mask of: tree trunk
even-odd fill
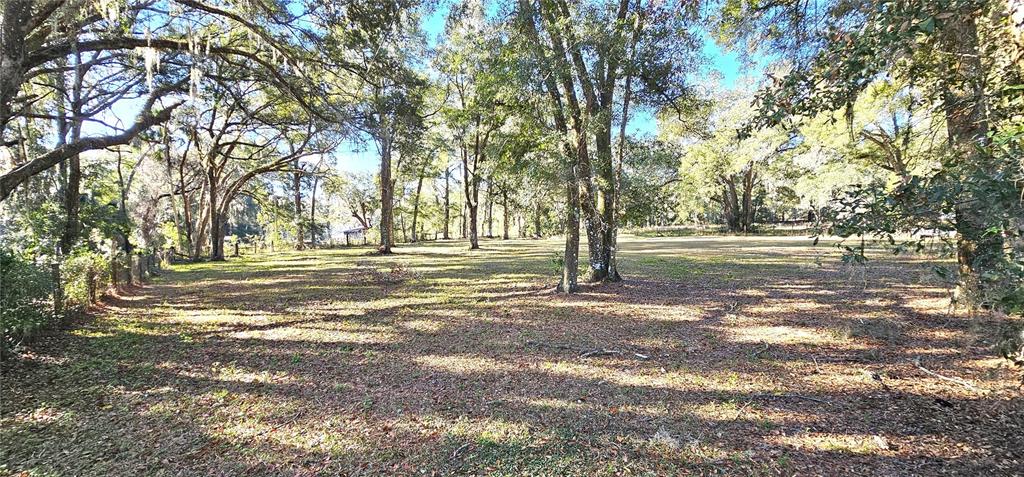
[[[313,179],[314,180],[311,191],[310,204],[310,240],[315,249],[317,245],[317,240],[316,219],[315,215],[316,209],[316,193],[320,177],[318,173]]]
[[[466,208],[468,212],[468,217],[464,217],[464,236],[467,232],[470,243],[470,249],[479,249],[478,230],[478,213],[479,177],[469,168],[469,153],[463,147],[463,158],[464,186],[466,197]],[[474,153],[476,158],[475,163],[479,163],[478,146]]]
[[[207,204],[208,199],[209,185],[207,181],[203,181],[202,188],[198,202],[196,205],[196,212],[199,216],[196,218],[194,227],[196,228],[193,252],[193,260],[198,259],[203,252],[203,247],[205,246],[209,225],[208,209]]]
[[[575,169],[578,176],[574,180],[579,189],[578,202],[580,207],[587,236],[590,273],[586,280],[590,281],[601,281],[605,278],[607,269],[603,261],[603,237],[604,227],[603,218],[596,206],[597,196],[591,171],[592,167],[589,156],[585,126],[581,123],[576,125],[578,129],[577,150],[578,165]]]
[[[474,206],[469,206],[468,208],[469,216],[467,221],[470,245],[470,249],[480,249],[477,227],[478,219],[478,207]]]
[[[170,186],[170,200],[172,208],[173,218],[176,230],[177,238],[176,243],[179,248],[184,248],[184,238],[182,218],[175,192],[175,183],[173,175],[172,154],[169,128],[165,125],[163,129],[164,149],[164,155],[167,179]],[[179,192],[184,197],[185,191],[183,187]]]
[[[467,227],[468,205],[464,203],[462,209],[460,216],[461,221],[460,228],[461,234],[461,239],[467,239]]]
[[[566,218],[565,231],[566,239],[563,256],[562,275],[558,290],[565,293],[574,293],[578,290],[579,244],[580,217],[579,188],[575,180],[576,172],[570,172],[567,177],[566,188]]]
[[[606,279],[610,281],[621,281],[622,277],[618,270],[617,255],[617,236],[620,216],[619,209],[620,205],[621,179],[626,143],[626,132],[632,95],[631,85],[633,76],[632,62],[635,61],[636,48],[643,25],[643,11],[641,10],[635,23],[626,58],[626,72],[623,89],[622,115],[619,130],[619,143],[617,163],[610,166],[611,193],[612,199],[610,204],[606,204],[606,224],[607,230],[604,242],[604,249],[606,254],[604,258],[608,270]],[[614,75],[610,75],[611,81],[606,82],[605,86],[606,100],[608,110],[609,132],[611,119],[610,108],[613,103],[614,83]],[[620,4],[620,12],[625,12],[626,5]],[[614,73],[614,65],[609,65],[609,71]]]
[[[11,104],[13,99],[19,95],[24,78],[25,70],[24,63],[26,52],[26,44],[25,40],[26,30],[30,25],[32,14],[32,0],[5,0],[0,8],[0,131],[6,131],[8,122],[12,118]]]
[[[494,195],[490,177],[487,182],[488,184],[486,196],[486,211],[487,235],[488,238],[494,238],[493,229],[493,211]]]
[[[302,221],[301,179],[300,163],[298,159],[295,159],[294,164],[293,182],[294,200],[294,213],[296,232],[296,242],[295,246],[296,250],[302,250],[305,248]]]
[[[543,207],[542,203],[538,198],[534,211],[534,223],[535,235],[538,239],[543,237],[542,228],[542,217]]]
[[[595,145],[597,150],[600,198],[602,202],[601,221],[598,231],[600,235],[597,259],[592,266],[591,281],[617,281],[621,279],[610,274],[613,251],[613,243],[616,233],[616,204],[615,175],[612,160],[611,137],[611,113],[609,109],[599,120],[601,126],[596,135]]]
[[[952,148],[961,157],[960,161],[969,173],[976,171],[987,173],[995,168],[988,161],[989,157],[981,149],[987,141],[988,121],[984,93],[984,71],[978,49],[978,37],[976,24],[971,12],[962,12],[948,19],[940,40],[944,52],[952,56],[946,63],[953,66],[944,76],[953,80],[945,84],[943,103],[949,141]],[[993,215],[989,204],[978,198],[970,183],[960,194],[955,211],[955,225],[958,235],[957,254],[961,289],[978,288],[978,284],[972,282],[985,271],[995,268],[1003,255],[1003,237],[999,234],[987,233],[988,218]]]
[[[223,246],[224,240],[223,219],[219,210],[218,194],[220,193],[219,189],[218,178],[213,172],[208,173],[209,195],[208,213],[210,226],[209,230],[211,241],[210,261],[225,261]]]
[[[615,181],[612,163],[611,136],[612,111],[620,57],[612,51],[599,51],[595,71],[588,71],[584,56],[572,26],[562,27],[560,21],[569,19],[570,12],[567,1],[558,0],[552,8],[544,9],[557,61],[562,64],[561,79],[573,113],[575,128],[578,134],[584,134],[588,130],[586,122],[595,121],[595,137],[596,169],[600,182],[595,185],[591,172],[592,166],[585,144],[577,148],[578,154],[577,180],[581,186],[580,201],[585,218],[588,240],[590,263],[590,281],[602,281],[609,278],[609,262],[611,254],[611,238],[614,234],[615,196]],[[584,124],[580,123],[580,107],[573,106],[575,94],[569,66],[571,62],[585,99],[585,115]],[[624,22],[628,12],[629,0],[620,0],[616,16],[617,22]],[[602,199],[604,211],[597,210],[598,190]],[[621,34],[621,29],[616,29],[616,35]]]
[[[71,225],[71,220],[70,207],[68,203],[70,194],[68,189],[69,175],[69,161],[65,161],[62,165],[60,173],[61,184],[60,193],[64,197],[65,205],[65,221],[61,244],[61,253],[65,253],[70,251],[70,243],[67,239]],[[59,148],[67,143],[69,131],[69,125],[67,119],[67,109],[63,99],[63,95],[59,95],[56,104],[57,113],[56,116],[56,142],[55,147]],[[67,91],[66,78],[63,72],[59,72],[53,75],[58,91]],[[65,66],[65,62],[62,60],[57,63],[61,67]],[[76,184],[75,189],[79,188]]]
[[[602,262],[602,248],[603,222],[602,217],[596,206],[597,195],[592,174],[592,165],[589,154],[587,135],[588,128],[587,121],[593,111],[588,111],[585,117],[575,93],[576,89],[570,74],[571,68],[566,57],[566,53],[558,27],[554,27],[556,20],[549,16],[548,21],[556,61],[561,64],[558,76],[565,94],[573,124],[576,144],[575,153],[575,163],[572,170],[575,175],[573,181],[579,189],[576,202],[580,205],[587,234],[590,271],[589,280],[602,280],[606,269]]]
[[[417,242],[418,236],[417,227],[419,203],[423,180],[423,174],[420,174],[417,183],[416,191],[414,197],[412,220],[412,242]]]
[[[543,81],[551,104],[556,128],[563,137],[563,150],[566,161],[564,170],[566,197],[566,211],[565,230],[566,240],[563,255],[561,279],[557,290],[566,293],[575,293],[578,289],[578,273],[580,202],[580,189],[577,180],[579,173],[576,169],[580,166],[578,155],[579,150],[574,150],[569,138],[568,124],[562,97],[555,80],[555,72],[542,64]],[[547,53],[543,49],[535,23],[535,13],[532,2],[528,0],[519,0],[519,5],[525,19],[521,24],[538,57],[546,57]],[[570,80],[567,83],[564,68],[559,68],[563,74],[558,76],[565,88],[566,99],[575,121],[579,119],[579,106]],[[585,130],[578,128],[576,146],[586,148]],[[559,53],[564,61],[564,52]],[[556,48],[559,42],[555,40]]]
[[[447,169],[444,174],[444,214],[443,225],[442,238],[446,240],[450,238],[449,234],[450,212],[450,190],[449,185],[450,173]]]
[[[178,168],[179,186],[182,192],[182,209],[186,244],[183,248],[192,259],[199,255],[195,252],[196,245],[195,234],[195,228],[193,220],[193,205],[191,200],[192,196],[187,192],[184,177],[184,172],[186,157],[184,153]]]
[[[80,197],[81,175],[80,154],[73,154],[67,159],[68,173],[65,191],[65,225],[61,241],[61,248],[63,253],[69,253],[77,240],[81,230],[80,211]],[[71,108],[72,118],[70,132],[70,139],[73,144],[81,139],[83,109],[82,93],[85,69],[82,64],[81,55],[75,54],[74,81],[71,93]]]
[[[723,217],[726,223],[728,231],[734,233],[740,231],[740,209],[734,177],[722,177],[721,180],[723,184],[722,204],[723,208]]]
[[[744,232],[751,232],[754,219],[754,214],[753,197],[752,195],[755,177],[754,168],[753,163],[748,165],[743,177],[742,205],[740,229]]]
[[[224,246],[226,231],[226,224],[223,215],[218,212],[211,215],[211,261],[225,261],[225,254]]]
[[[393,230],[393,196],[394,184],[392,180],[391,161],[392,163],[390,137],[386,136],[381,141],[381,162],[380,177],[381,199],[381,220],[379,225],[380,233],[380,244],[377,251],[382,254],[390,254],[394,245]]]
[[[126,229],[129,223],[126,203],[127,201],[127,192],[123,172],[123,163],[120,148],[117,151],[117,173],[119,189],[119,200],[118,207],[119,217]],[[127,234],[122,232],[121,234],[122,242],[121,244],[122,250],[130,260],[133,247]]]
[[[501,189],[502,198],[503,220],[503,240],[509,240],[509,219],[508,198],[508,194],[507,189]]]

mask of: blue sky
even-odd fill
[[[729,89],[746,73],[737,53],[723,51],[708,35],[704,34],[703,52],[710,61],[708,69],[693,76],[696,82],[716,75],[719,87]],[[343,147],[333,153],[339,170],[349,172],[377,172],[379,165],[379,159],[372,143],[365,141],[346,141]],[[441,0],[432,13],[422,18],[421,27],[427,36],[430,45],[434,46],[443,33],[445,20],[452,0]],[[635,110],[627,128],[628,134],[642,136],[657,136],[658,126],[653,110]],[[113,121],[129,124],[133,121],[142,100],[121,101],[112,109]],[[487,2],[490,13],[494,13],[498,2]],[[86,134],[90,133],[94,125],[90,124],[86,126]]]
[[[704,35],[703,52],[710,59],[709,70],[700,72],[700,76],[707,77],[714,74],[719,76],[719,86],[727,89],[733,87],[742,75],[742,64],[737,53],[723,51],[708,35]],[[356,172],[373,172],[378,169],[379,161],[372,146],[360,148],[353,144],[336,152],[337,165],[341,171]],[[421,22],[421,27],[427,36],[430,45],[434,46],[443,33],[445,21],[451,2],[447,0],[442,0],[431,14],[424,17]],[[644,135],[653,136],[657,135],[658,129],[654,111],[646,110],[637,110],[627,126],[627,132],[632,135]],[[489,2],[489,9],[495,8],[495,3]]]

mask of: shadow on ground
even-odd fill
[[[468,252],[460,241],[401,247],[397,256],[379,257],[362,248],[285,253],[177,267],[137,294],[109,300],[96,318],[50,336],[4,370],[0,471],[36,475],[379,475],[413,474],[666,475],[683,473],[905,475],[965,473],[983,475],[1020,473],[1024,443],[1024,414],[1013,371],[992,355],[981,331],[992,323],[951,311],[946,290],[930,271],[935,263],[919,258],[880,258],[865,269],[843,267],[834,249],[799,237],[623,237],[621,260],[627,282],[586,287],[575,297],[553,294],[557,240],[487,241],[483,250]],[[973,388],[936,377],[924,370],[965,379]]]

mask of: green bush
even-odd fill
[[[2,342],[0,342],[0,356],[7,356],[17,347],[41,328],[54,321],[55,315],[52,302],[53,282],[51,275],[47,269],[19,257],[9,250],[0,249],[0,323],[2,323]]]
[[[554,273],[560,276],[565,263],[564,252],[560,250],[552,253],[550,256],[551,263],[553,267]],[[589,264],[588,259],[585,255],[584,257],[578,257],[577,265],[577,269],[579,276],[584,277],[589,271]]]
[[[107,259],[98,252],[81,249],[65,260],[61,271],[66,309],[80,309],[86,307],[96,300],[97,296],[103,292],[110,284],[110,278]]]

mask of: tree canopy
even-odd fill
[[[770,227],[810,224],[820,235],[882,238],[903,252],[942,240],[959,260],[954,280],[962,300],[980,306],[1019,312],[1021,278],[1021,30],[1014,5],[996,0],[828,2],[754,1],[695,2],[520,0],[516,2],[379,2],[135,0],[11,0],[3,4],[0,116],[3,144],[0,195],[5,247],[34,260],[60,261],[80,251],[112,256],[172,247],[183,260],[226,260],[225,243],[304,248],[369,237],[385,255],[401,242],[466,238],[470,249],[482,248],[481,237],[564,235],[559,290],[578,290],[581,234],[585,241],[584,282],[614,282],[628,276],[615,259],[620,229],[691,224],[745,235]],[[725,52],[738,52],[748,73],[725,80],[714,71]],[[355,167],[353,155],[374,165]]]

